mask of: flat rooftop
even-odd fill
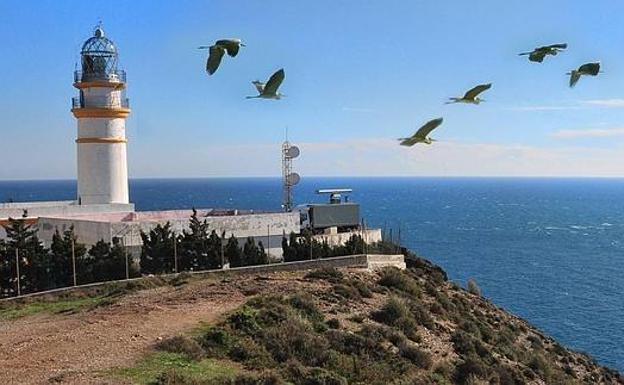
[[[113,223],[118,222],[160,222],[170,220],[178,220],[190,218],[193,213],[192,210],[184,209],[186,210],[143,211],[137,212],[111,212],[89,213],[81,213],[65,215],[64,214],[52,215],[44,215],[45,218],[81,220],[87,221]],[[277,211],[241,210],[237,209],[196,209],[199,218],[233,216],[268,214],[279,214],[284,212]]]

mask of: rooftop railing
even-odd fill
[[[96,99],[90,98],[85,100],[78,97],[72,97],[72,108],[130,108],[129,98],[122,98],[118,100],[112,101],[109,99]]]
[[[124,70],[120,70],[101,72],[84,72],[80,70],[74,71],[74,82],[76,83],[92,81],[105,81],[125,83],[126,81],[126,74]]]

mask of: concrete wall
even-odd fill
[[[28,210],[28,218],[34,219],[34,223],[38,223],[38,217],[62,217],[80,214],[109,213],[114,212],[134,212],[134,204],[114,204],[92,205],[79,205],[74,201],[59,201],[57,202],[25,202],[2,204],[0,205],[0,239],[6,238],[6,234],[4,229],[1,225],[6,224],[9,217],[14,218],[21,218],[23,213],[24,209]]]
[[[382,240],[382,234],[381,229],[370,229],[365,231],[359,230],[354,230],[350,232],[329,234],[321,234],[313,236],[313,238],[320,242],[327,242],[331,246],[336,246],[343,245],[347,241],[354,235],[358,235],[362,237],[367,244],[370,244],[378,242]]]

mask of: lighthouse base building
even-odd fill
[[[140,232],[147,232],[159,224],[170,223],[174,231],[181,233],[188,225],[191,210],[136,212],[129,198],[126,130],[125,121],[131,112],[129,100],[126,96],[126,73],[119,67],[117,46],[106,37],[102,28],[98,27],[91,38],[86,40],[81,49],[81,69],[74,72],[74,85],[79,94],[72,99],[71,112],[77,120],[77,198],[71,201],[0,203],[0,239],[7,237],[3,226],[8,223],[9,218],[19,218],[37,226],[39,238],[48,247],[56,230],[63,232],[73,226],[79,242],[90,246],[101,240],[111,243],[119,242],[130,250],[134,256],[138,256],[142,245]],[[249,211],[209,209],[198,210],[198,215],[219,233],[225,232],[228,236],[233,235],[241,240],[251,237],[265,246],[269,255],[276,257],[282,257],[281,241],[283,234],[300,233],[299,213],[261,213]]]

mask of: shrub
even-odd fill
[[[474,279],[469,279],[467,283],[467,291],[474,295],[481,296],[481,292],[479,287]]]
[[[349,300],[357,300],[361,299],[361,297],[360,293],[357,289],[352,286],[343,284],[336,284],[338,285],[334,285],[333,290],[334,293],[339,296]]]
[[[328,354],[328,345],[326,340],[315,334],[314,330],[307,323],[300,319],[294,318],[290,318],[279,325],[268,328],[263,334],[262,339],[262,343],[277,362],[285,362],[292,359],[296,359],[304,364],[311,366],[320,366],[326,361]]]
[[[287,383],[278,374],[271,371],[266,371],[260,374],[244,374],[237,376],[231,385],[284,385]]]
[[[261,328],[258,322],[258,310],[244,305],[241,309],[230,315],[227,319],[228,324],[235,330],[240,331],[246,334],[252,335],[259,331]]]
[[[372,313],[372,318],[377,321],[391,326],[395,325],[397,321],[401,318],[407,317],[410,315],[409,310],[406,304],[402,300],[393,297],[389,299],[381,309]]]
[[[205,351],[210,356],[220,356],[226,353],[229,349],[234,341],[234,338],[225,330],[219,327],[212,327],[197,337],[198,343]]]
[[[338,282],[342,280],[345,275],[340,271],[335,268],[331,267],[322,268],[310,272],[305,275],[304,278],[313,279],[319,279],[326,280],[332,282]]]
[[[316,304],[313,297],[309,294],[305,293],[299,293],[289,297],[288,302],[292,307],[300,311],[302,315],[314,322],[321,322],[324,320],[324,316]]]
[[[381,275],[378,281],[378,284],[389,288],[393,288],[410,295],[415,296],[420,296],[420,288],[415,280],[409,277],[400,270],[396,268],[392,267],[390,268],[386,268],[382,270]]]
[[[405,302],[396,298],[390,298],[380,310],[376,311],[371,314],[372,318],[378,322],[399,328],[407,336],[413,339],[417,338],[417,323]]]
[[[165,339],[157,343],[156,348],[163,351],[174,353],[179,353],[184,355],[190,359],[197,360],[201,358],[204,354],[201,346],[193,339],[183,336],[175,336],[170,338]]]
[[[340,320],[336,318],[332,318],[326,321],[327,326],[331,329],[339,329],[341,325],[340,324]]]
[[[487,367],[483,362],[476,357],[468,357],[465,361],[457,366],[455,372],[455,380],[458,384],[463,385],[467,385],[472,383],[468,381],[474,381],[474,378],[485,378],[488,372]]]
[[[427,352],[421,349],[414,345],[406,343],[404,343],[399,346],[399,354],[403,357],[409,360],[418,367],[422,369],[430,369],[433,363],[431,355]]]
[[[244,338],[237,341],[233,344],[228,353],[229,357],[234,360],[243,363],[247,366],[252,368],[259,369],[273,367],[275,363],[267,350],[263,346],[256,343],[253,339],[248,338]]]
[[[296,361],[291,361],[288,366],[287,371],[291,380],[295,383],[301,385],[347,385],[348,383],[346,379],[333,371],[317,367],[310,368],[306,368]]]

